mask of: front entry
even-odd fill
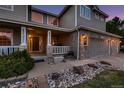
[[[39,43],[39,37],[32,37],[32,46],[31,44],[32,48],[32,51],[36,52],[40,51],[39,46],[40,48]]]
[[[43,38],[38,36],[31,36],[33,37],[29,37],[29,52],[32,53],[42,53],[43,51]]]

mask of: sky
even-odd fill
[[[123,21],[124,19],[124,5],[99,5],[99,8],[110,16],[109,17],[107,20],[109,20],[116,16],[122,19]],[[59,14],[59,12],[63,9],[64,5],[41,5],[37,6],[35,5],[33,6],[43,10],[57,14]]]

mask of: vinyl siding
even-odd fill
[[[28,16],[26,13],[26,11],[29,12],[25,9],[28,8],[26,5],[14,5],[14,11],[12,11],[0,9],[0,18],[13,20],[20,21],[26,21],[26,16]]]
[[[75,25],[75,6],[70,7],[67,11],[66,11],[62,17],[60,17],[60,27],[69,28],[73,28]]]
[[[102,31],[106,31],[106,23],[103,21],[99,20],[95,18],[95,13],[94,13],[92,9],[91,11],[91,19],[89,20],[84,18],[80,16],[80,7],[78,4],[77,11],[77,22],[78,26],[81,25],[92,28],[97,29]]]

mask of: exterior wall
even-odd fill
[[[20,21],[26,21],[26,19],[27,21],[26,16],[29,16],[25,13],[28,12],[27,9],[28,7],[25,5],[14,5],[14,11],[12,11],[0,9],[0,18],[13,20]]]
[[[73,6],[69,8],[64,14],[64,16],[63,14],[60,18],[60,27],[69,28],[73,28],[75,25],[75,6]]]
[[[75,52],[74,53],[74,56],[77,57],[77,35],[78,35],[76,31],[68,34],[67,35],[66,37],[65,35],[61,36],[62,39],[61,40],[63,41],[63,45],[67,46],[71,46],[71,51]]]
[[[80,36],[81,34],[85,34],[88,35],[89,39],[88,42],[88,46],[85,46],[81,45],[81,42],[80,45],[80,59],[84,59],[94,57],[101,56],[105,56],[117,54],[117,50],[118,46],[117,44],[119,41],[119,39],[108,36],[103,35],[96,33],[90,32],[85,30],[81,30],[80,32]],[[111,43],[110,50],[110,55],[109,52],[109,47],[110,43]],[[109,38],[111,41],[111,42],[108,42]],[[114,43],[112,43],[113,41],[114,39]],[[104,38],[99,38],[102,37]]]
[[[83,25],[81,26],[85,26],[96,29],[103,31],[106,31],[106,22],[102,21],[99,20],[95,18],[95,13],[94,13],[92,9],[91,11],[91,19],[89,20],[84,18],[80,16],[80,7],[78,4],[77,11],[77,22],[78,26]]]

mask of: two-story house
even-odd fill
[[[46,56],[50,54],[55,55],[63,55],[69,52],[69,51],[73,51],[75,58],[80,59],[90,58],[93,57],[109,55],[117,54],[119,51],[120,42],[119,38],[121,38],[122,37],[106,32],[106,19],[108,15],[99,9],[98,6],[92,5],[86,5],[88,6],[80,5],[73,5],[65,6],[63,10],[61,11],[59,15],[54,14],[35,8],[31,6],[23,5],[20,6],[16,5],[0,5],[0,55],[5,54],[9,54],[15,51],[20,50],[27,49],[29,53],[33,56]]]

